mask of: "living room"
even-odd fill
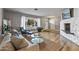
[[[79,24],[78,23],[78,15],[79,9],[77,8],[0,8],[0,51],[72,51],[77,50],[75,51],[79,50],[78,43],[79,45],[78,40],[78,28],[77,28]],[[75,48],[72,47],[74,46]],[[75,20],[76,18],[76,22]]]
[[[56,8],[55,9],[51,8],[23,8],[25,9],[21,8],[4,8],[0,10],[3,12],[0,13],[2,17],[1,20],[2,18],[1,22],[3,23],[0,23],[1,24],[0,28],[1,26],[1,32],[0,32],[3,37],[5,34],[5,33],[10,32],[12,35],[14,30],[15,32],[15,30],[19,32],[21,34],[23,34],[26,39],[30,40],[33,39],[29,36],[34,36],[32,37],[37,36],[41,35],[39,36],[41,36],[40,39],[44,39],[44,38],[49,40],[50,43],[52,41],[50,40],[54,41],[56,40],[52,40],[52,34],[53,36],[57,36],[56,35],[51,33],[51,32],[55,32],[59,34],[60,31],[58,30],[60,29],[59,25],[60,23],[59,22],[61,19],[61,15],[60,17],[61,11],[63,9],[58,8],[60,9]],[[40,49],[45,50],[53,50],[49,48],[53,47],[52,46],[48,48],[49,44],[49,42],[47,48],[48,49],[42,49],[43,46],[44,48],[45,44],[45,42],[44,44],[40,44],[41,48]],[[34,41],[35,45],[37,43],[40,43],[44,41],[45,40],[36,40],[37,42]],[[26,29],[28,33],[28,37],[27,38],[26,34],[27,36],[26,31],[24,32],[21,30],[23,30]],[[37,51],[39,48],[39,44],[36,45],[38,45],[37,49],[38,47]],[[8,50],[6,49],[1,49],[4,50]],[[44,35],[45,33],[46,35],[47,36]],[[51,11],[49,12],[46,11]],[[3,41],[2,39],[1,42]],[[24,35],[25,33],[26,35]],[[55,12],[52,12],[53,11]],[[31,13],[33,14],[30,14]]]

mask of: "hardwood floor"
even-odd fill
[[[41,32],[40,35],[41,36],[46,39],[56,42],[58,39],[59,41],[60,36],[59,38],[59,34],[51,32]]]
[[[41,36],[43,37],[46,45],[46,48],[43,49],[43,51],[57,51],[61,49],[62,47],[61,42],[60,44],[59,36],[60,38],[59,34],[51,32],[41,32],[40,35]]]
[[[49,45],[47,47],[48,49],[47,50],[50,51],[50,50],[53,51],[79,51],[79,46],[77,46],[77,45],[73,43],[68,41],[64,44],[62,45],[63,42],[60,40],[60,35],[58,33],[52,32],[40,32],[40,37],[41,35],[44,39],[45,37],[45,40],[48,40],[46,44]],[[44,51],[46,51],[46,49],[45,47],[43,50]],[[47,43],[50,41],[51,41],[51,43]],[[50,46],[52,47],[49,47]],[[55,50],[55,49],[56,49],[57,50]]]

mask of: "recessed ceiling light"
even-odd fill
[[[37,11],[39,9],[37,8],[33,9]]]

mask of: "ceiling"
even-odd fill
[[[32,15],[41,16],[57,16],[61,15],[62,11],[62,8],[37,8],[39,10],[34,10],[35,8],[6,8],[6,9],[19,12]]]

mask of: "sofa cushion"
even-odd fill
[[[0,45],[4,37],[0,35]]]
[[[3,43],[5,41],[6,42],[10,42],[11,40],[11,33],[5,33],[4,36]]]
[[[28,45],[28,44],[25,39],[26,38],[23,38],[19,39],[14,36],[12,36],[12,41],[11,39],[12,43],[16,49],[20,49],[21,48],[29,46]]]
[[[8,42],[0,48],[0,51],[14,51],[15,50],[11,43],[12,42]]]

